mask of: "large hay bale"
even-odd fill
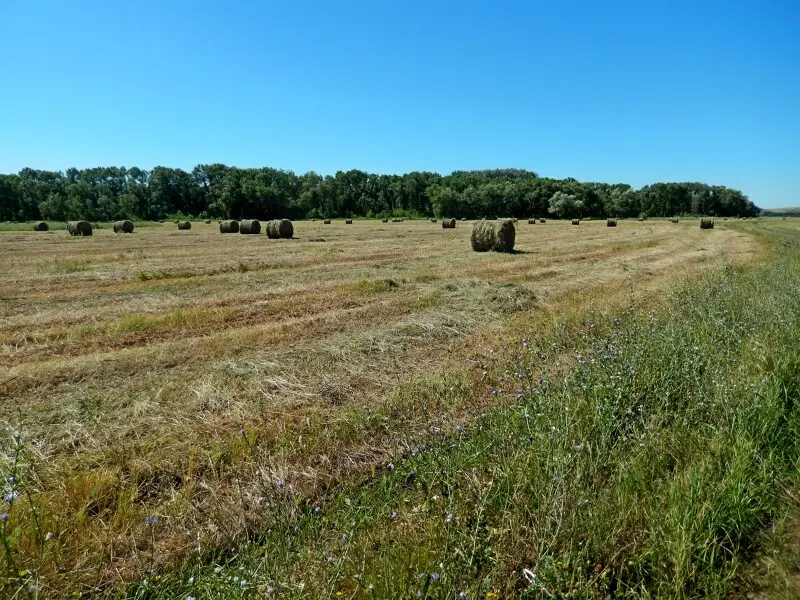
[[[260,234],[261,230],[261,225],[259,221],[254,219],[249,220],[242,220],[240,224],[239,231],[242,234]]]
[[[474,223],[471,238],[471,243],[473,251],[482,252],[492,251],[505,252],[512,252],[515,242],[515,228],[512,220],[504,220],[497,222],[482,220]]]
[[[323,222],[323,224],[331,224],[331,220],[329,219],[325,219]]]
[[[460,219],[463,223],[463,221],[467,221],[468,220],[464,217],[463,217]]]
[[[445,218],[443,219],[442,220],[442,228],[456,228],[456,219],[452,218],[449,219]]]
[[[536,224],[536,219],[528,219],[528,224]]]
[[[116,233],[133,233],[134,229],[134,223],[129,220],[122,220],[120,221],[115,221],[113,224],[113,231]]]
[[[353,220],[351,219],[347,219],[346,221],[345,219],[345,224],[353,224]]]
[[[92,225],[87,221],[69,221],[67,224],[67,229],[70,235],[75,236],[92,236]]]
[[[382,219],[382,223],[387,223],[390,221],[387,219]]]
[[[282,219],[278,220],[272,220],[267,223],[266,228],[266,232],[269,239],[277,239],[281,238],[288,239],[292,238],[293,234],[293,226],[290,220],[286,219]]]
[[[179,230],[190,230],[191,228],[191,222],[189,221],[178,221],[177,225]]]
[[[539,221],[540,224],[542,224],[546,223],[546,219],[544,218],[540,218]]]
[[[496,223],[497,231],[497,243],[494,251],[510,253],[513,252],[515,241],[515,226],[513,220],[502,220],[498,223]]]
[[[613,218],[609,218],[608,220],[607,218],[607,227],[616,227],[617,225],[617,220]]]
[[[433,223],[437,223],[437,219],[435,218],[430,218],[430,222]]]
[[[211,224],[211,219],[206,219],[205,222],[205,224]]]
[[[571,222],[572,225],[578,225],[580,224],[580,220],[578,219],[572,219]]]
[[[238,221],[234,220],[224,220],[219,222],[219,227],[220,233],[238,233],[240,227]]]
[[[33,230],[36,231],[48,231],[49,227],[48,223],[44,222],[39,222],[33,225]]]
[[[702,218],[700,221],[700,228],[703,229],[713,229],[714,227],[714,223],[713,219],[707,218]]]
[[[679,221],[680,220],[676,217],[675,217],[671,219],[671,222],[674,223],[678,223]]]

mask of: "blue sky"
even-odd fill
[[[15,172],[26,166],[53,170],[103,165],[192,167],[199,163],[221,162],[242,167],[267,166],[326,174],[353,168],[384,173],[506,167],[526,168],[547,176],[642,185],[657,181],[702,181],[741,189],[762,207],[800,205],[800,6],[791,1],[744,1],[507,2],[386,0],[321,2],[112,1],[8,0],[0,9],[0,172]]]

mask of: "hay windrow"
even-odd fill
[[[456,228],[456,219],[452,218],[450,219],[444,218],[446,219],[442,219],[442,228],[445,229],[452,228]]]
[[[259,221],[254,219],[247,220],[242,220],[239,227],[239,232],[242,234],[260,234],[261,230],[261,225]]]
[[[113,224],[113,229],[114,233],[133,233],[135,227],[133,222],[129,220],[122,220],[120,221],[115,221]]]
[[[93,232],[92,225],[87,221],[69,221],[67,224],[67,230],[71,236],[92,236]]]
[[[281,219],[279,220],[272,220],[267,223],[266,228],[266,233],[269,239],[291,239],[293,236],[293,226],[291,221],[287,219]]]
[[[219,224],[220,233],[238,233],[240,226],[238,221],[234,220],[222,220]]]
[[[179,231],[180,230],[190,230],[191,228],[191,222],[189,221],[178,221],[177,223]]]

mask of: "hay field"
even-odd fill
[[[51,586],[100,585],[128,580],[154,564],[178,560],[188,549],[237,543],[259,528],[261,500],[279,483],[310,497],[369,472],[430,431],[431,419],[485,410],[494,401],[478,389],[488,357],[525,323],[545,327],[588,303],[623,303],[632,295],[658,301],[658,291],[696,268],[757,259],[760,245],[740,227],[719,222],[714,230],[700,231],[697,221],[622,221],[613,229],[604,222],[518,224],[515,255],[470,252],[471,223],[459,223],[453,231],[423,220],[388,223],[336,220],[332,225],[297,221],[293,240],[218,233],[218,224],[193,223],[191,231],[178,231],[172,222],[121,236],[100,228],[89,238],[70,238],[66,232],[0,232],[0,397],[5,408],[3,420],[21,434],[35,464],[28,474],[41,530],[54,533],[54,548],[41,569]],[[458,388],[461,402],[436,406],[436,387]],[[34,552],[33,518],[31,522],[29,549]],[[157,530],[145,520],[159,518]]]

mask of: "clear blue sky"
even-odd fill
[[[221,162],[238,166],[267,166],[326,174],[353,168],[384,173],[506,167],[526,168],[547,176],[642,185],[656,181],[701,181],[743,189],[760,207],[800,205],[800,8],[794,0],[600,2],[596,0],[549,2],[374,0],[313,2],[301,1],[122,1],[6,0],[0,7],[0,172],[14,172],[25,166],[54,170],[103,165],[192,167],[199,163]]]

